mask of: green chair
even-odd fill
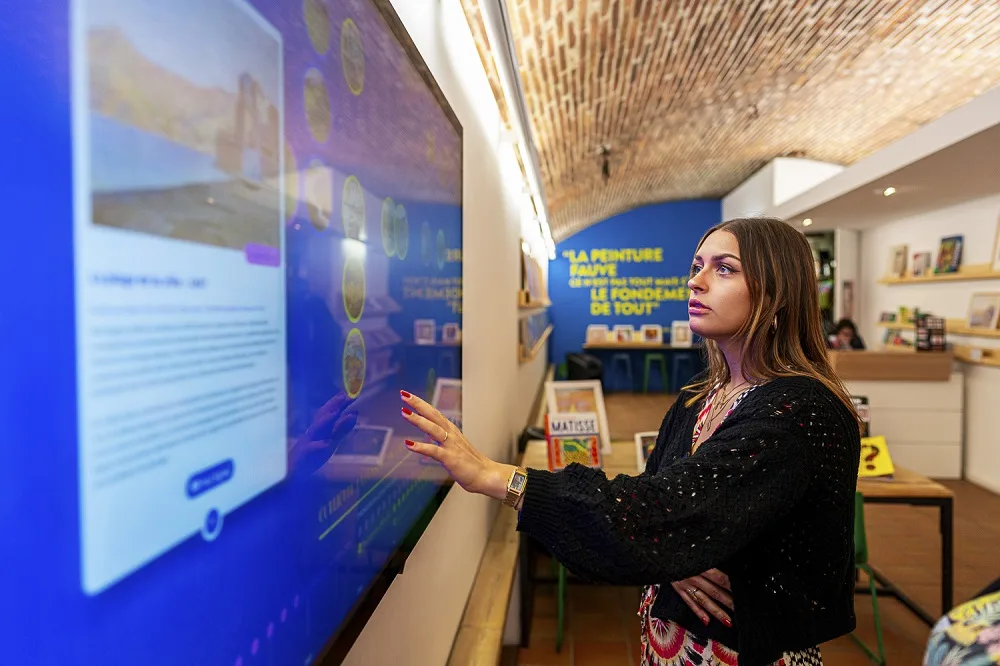
[[[564,362],[557,365],[555,375],[557,380],[563,381],[568,379],[568,371],[567,364]]]
[[[649,393],[649,381],[654,364],[659,365],[661,381],[661,391],[667,392],[669,384],[668,381],[667,364],[665,355],[661,353],[649,353],[645,355],[643,386],[643,393]]]
[[[862,571],[866,574],[869,583],[873,610],[878,653],[875,652],[854,633],[849,634],[851,638],[875,664],[882,666],[886,663],[874,572],[868,562],[868,554],[864,514],[864,501],[861,493],[856,491],[855,498],[854,537],[855,563],[856,571]]]
[[[557,590],[557,618],[556,641],[556,652],[559,653],[563,644],[564,634],[565,603],[567,579],[567,571],[564,565],[557,563],[553,558],[554,567],[557,568],[558,585]]]

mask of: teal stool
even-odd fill
[[[626,391],[630,392],[634,390],[634,385],[631,360],[630,354],[625,353],[615,353],[611,359],[611,367],[615,388],[622,391],[619,387],[623,382],[626,384]]]
[[[666,358],[664,354],[660,353],[649,353],[645,355],[643,386],[643,393],[649,393],[649,381],[652,370],[654,364],[659,366],[660,370],[661,384],[661,391],[667,391],[669,387]]]
[[[568,379],[568,370],[566,362],[557,364],[555,374],[557,380],[563,381]]]
[[[556,637],[556,652],[560,653],[564,638],[565,603],[567,580],[567,569],[553,557],[551,566],[552,572],[557,578],[557,614]]]

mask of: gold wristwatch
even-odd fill
[[[503,501],[503,504],[512,508],[516,506],[523,494],[526,486],[527,476],[526,469],[517,466],[511,474],[510,478],[508,479],[506,495]]]

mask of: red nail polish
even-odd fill
[[[708,617],[702,617],[701,619],[707,627],[710,621]]]
[[[732,622],[729,618],[725,618],[721,621],[725,624],[724,625],[730,628],[732,628]]]
[[[406,399],[408,399],[412,397],[411,394],[405,391],[400,391],[401,396]]]
[[[413,447],[415,444],[415,442],[410,440],[405,440],[405,443],[407,447]]]
[[[408,416],[411,415],[412,415],[413,412],[409,409],[405,407],[403,408],[402,409],[402,413]]]

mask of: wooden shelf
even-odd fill
[[[992,329],[970,328],[966,325],[966,319],[948,319],[946,322],[946,335],[953,335],[966,337],[989,338],[993,338],[1000,339],[1000,329]],[[915,331],[915,325],[911,323],[879,322],[878,327],[886,329],[904,331]]]
[[[829,355],[831,364],[840,378],[846,381],[948,381],[951,375],[954,355],[950,352],[917,352],[912,348],[900,347],[896,348],[888,347],[883,350],[873,351],[846,351],[830,350]]]
[[[518,307],[520,311],[540,311],[549,308],[552,304],[548,302],[529,302],[527,303],[519,303]]]
[[[931,274],[926,276],[886,277],[879,280],[879,284],[890,285],[906,285],[940,282],[983,280],[1000,280],[1000,271],[994,271],[989,264],[979,264],[961,267],[958,272],[952,273]]]
[[[955,359],[964,363],[994,367],[1000,367],[1000,349],[980,348],[970,346],[956,345],[954,348]]]
[[[531,350],[525,350],[523,346],[520,346],[519,351],[519,359],[521,364],[529,362],[535,358],[541,350],[553,330],[554,327],[551,323],[545,330]]]

